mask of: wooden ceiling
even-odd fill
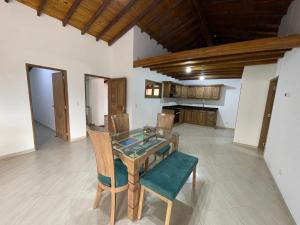
[[[203,47],[228,43],[276,36],[279,24],[282,17],[286,12],[288,7],[292,0],[16,0],[27,5],[36,10],[38,16],[45,14],[56,18],[62,21],[63,26],[71,25],[81,30],[82,34],[88,33],[94,36],[98,40],[103,40],[107,42],[111,45],[135,25],[139,26],[141,30],[147,33],[170,51],[174,52]],[[8,2],[11,0],[4,0]]]
[[[278,59],[284,56],[284,53],[292,48],[300,46],[300,35],[293,35],[291,36],[270,38],[248,41],[209,47],[185,51],[147,58],[135,61],[134,63],[134,67],[143,67],[180,80],[192,80],[199,79],[200,76],[204,76],[207,79],[226,79],[241,78],[243,70],[245,66],[276,63]],[[191,73],[186,71],[187,68],[191,68]]]

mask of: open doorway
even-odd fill
[[[26,64],[28,87],[30,102],[35,148],[38,149],[42,149],[43,145],[50,143],[58,139],[60,140],[69,141],[70,136],[69,119],[67,83],[67,74],[65,70],[29,64]]]
[[[260,137],[258,148],[262,151],[264,151],[266,144],[269,128],[272,115],[273,107],[275,98],[276,90],[277,90],[278,76],[270,81],[267,99],[266,104],[263,121]]]
[[[95,75],[85,74],[85,88],[86,110],[86,125],[100,131],[108,130],[107,114],[108,116],[108,82],[109,78]]]

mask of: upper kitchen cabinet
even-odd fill
[[[182,98],[199,99],[216,100],[220,99],[220,97],[221,89],[223,85],[208,85],[190,86],[186,86],[178,84],[171,82],[167,81],[169,82],[163,82],[163,97],[166,98]]]

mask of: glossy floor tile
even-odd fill
[[[295,225],[271,176],[261,155],[253,150],[238,146],[232,144],[233,134],[232,130],[208,128],[184,124],[174,128],[180,135],[180,151],[197,156],[199,160],[197,171],[197,185],[195,191],[192,190],[191,179],[184,185],[175,202],[172,214],[171,224],[176,225]],[[109,223],[110,213],[110,193],[103,193],[99,209],[93,210],[92,205],[95,193],[96,179],[96,172],[95,161],[90,142],[86,140],[72,143],[68,143],[54,137],[52,132],[40,126],[38,131],[41,135],[40,139],[40,150],[24,155],[0,161],[0,225],[100,225]],[[135,224],[160,225],[164,224],[166,204],[150,194],[146,194],[145,205],[142,220],[132,223],[127,218],[127,197],[126,193],[117,194],[117,203],[116,224]]]

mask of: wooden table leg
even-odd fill
[[[178,151],[179,141],[179,137],[180,135],[176,132],[175,131],[172,135],[173,142],[172,140],[173,147],[173,151]]]
[[[128,217],[131,221],[135,221],[137,218],[138,209],[139,195],[140,186],[139,181],[139,169],[134,165],[126,167],[128,168],[128,183],[129,187],[128,188]]]

